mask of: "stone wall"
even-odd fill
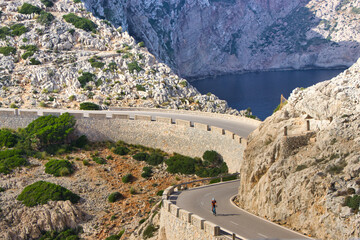
[[[105,113],[97,112],[85,112],[81,113],[70,113],[77,119],[76,130],[76,134],[80,135],[84,134],[92,141],[106,141],[104,140],[116,141],[121,140],[133,144],[140,144],[148,147],[157,148],[167,152],[175,152],[193,157],[201,157],[206,150],[214,150],[221,154],[224,160],[227,164],[230,172],[237,172],[243,157],[243,151],[247,144],[246,140],[226,130],[210,126],[204,124],[196,123],[192,127],[189,121],[181,120],[174,120],[169,118],[157,117],[155,121],[148,116],[135,116],[134,120],[130,119],[128,115],[114,114],[107,117]],[[42,112],[23,110],[0,110],[0,128],[10,128],[14,129],[26,127],[32,121],[43,114],[48,114],[59,115],[63,112]],[[88,116],[84,117],[84,113]]]

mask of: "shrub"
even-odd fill
[[[236,177],[238,176],[235,175],[231,176],[223,177],[223,182],[235,180],[238,178]],[[217,178],[210,180],[210,184],[220,182],[221,180],[221,178]]]
[[[100,106],[94,103],[90,102],[83,102],[85,103],[81,103],[80,106],[80,110],[100,110]]]
[[[164,191],[165,190],[161,190],[157,192],[156,195],[158,196],[162,196]]]
[[[137,84],[136,87],[137,90],[140,91],[145,91],[146,90],[144,86],[142,85]]]
[[[59,232],[57,231],[49,231],[43,234],[38,240],[75,240],[79,240],[78,234],[81,232],[81,228],[77,228],[79,229],[65,229]]]
[[[195,173],[195,166],[197,162],[196,160],[190,157],[184,156],[179,154],[175,154],[175,155],[166,160],[167,167],[167,171],[171,173],[193,174]]]
[[[150,156],[149,154],[144,152],[139,152],[141,153],[138,153],[134,155],[133,156],[134,159],[138,161],[147,161]]]
[[[296,171],[300,171],[305,169],[308,167],[305,165],[298,165],[296,169]]]
[[[55,4],[50,0],[41,0],[42,3],[47,7],[51,7]]]
[[[82,148],[86,146],[89,142],[89,141],[86,135],[81,135],[80,137],[76,139],[73,143],[73,147],[74,146],[78,148]]]
[[[0,151],[0,173],[8,174],[12,171],[11,170],[17,167],[28,165],[28,161],[23,157],[25,153],[23,150],[15,149],[10,149],[12,150],[8,150]]]
[[[92,157],[93,161],[94,161],[99,164],[106,164],[107,162],[104,158],[95,156]]]
[[[8,36],[11,36],[11,32],[10,28],[6,27],[2,27],[1,29],[0,27],[0,37],[1,39],[5,39],[7,35]]]
[[[143,41],[142,41],[138,43],[138,46],[141,47],[145,47],[145,45]]]
[[[0,187],[0,192],[2,192],[6,191],[6,189],[2,187]]]
[[[5,56],[9,56],[11,54],[15,54],[16,52],[16,48],[8,46],[6,47],[0,47],[0,53],[4,55]]]
[[[18,107],[15,103],[11,103],[10,106],[10,108],[18,108]]]
[[[344,167],[348,164],[344,161],[342,162],[341,162],[337,165],[332,165],[328,168],[327,172],[334,175],[336,174],[340,174],[343,171]],[[332,155],[330,158],[331,160]]]
[[[103,68],[105,64],[106,63],[100,62],[95,62],[91,63],[91,66],[95,68]]]
[[[114,62],[112,62],[108,64],[108,68],[112,71],[116,71],[117,69],[117,64]]]
[[[40,61],[34,58],[31,58],[30,61],[30,65],[39,65],[42,63]]]
[[[26,46],[22,46],[19,48],[27,51],[21,56],[24,60],[31,56],[37,51],[38,51],[38,49],[36,45],[24,45]]]
[[[203,157],[204,161],[209,163],[210,164],[214,165],[218,165],[222,163],[223,161],[221,155],[215,151],[205,151],[203,155]]]
[[[33,5],[26,3],[24,3],[20,8],[18,12],[22,14],[34,14],[32,13],[40,14],[42,10],[42,9]]]
[[[183,87],[186,87],[188,84],[186,80],[185,80],[181,82],[180,81],[180,85]]]
[[[20,36],[25,33],[29,31],[23,24],[15,24],[13,25],[9,28],[13,31],[11,31],[11,35],[16,36]]]
[[[51,23],[55,18],[52,14],[44,11],[42,11],[40,15],[37,19],[37,22],[43,25],[47,25],[51,24]]]
[[[46,116],[42,116],[31,122],[26,128],[21,130],[20,133],[23,143],[26,146],[32,149],[45,149],[52,145],[59,147],[59,145],[64,144],[69,134],[73,132],[76,121],[73,116],[70,116],[69,113],[64,113],[58,117],[51,115]]]
[[[121,146],[116,147],[113,151],[113,153],[120,155],[127,155],[130,151],[127,147]]]
[[[81,0],[73,0],[74,3],[81,3]]]
[[[344,202],[344,206],[348,206],[349,207],[353,210],[357,212],[359,209],[360,200],[360,196],[359,195],[355,195],[353,196],[348,196],[346,197]]]
[[[59,160],[53,159],[51,160],[45,164],[45,173],[51,174],[57,177],[62,176],[66,176],[72,174],[74,170],[73,169],[73,165],[67,160]]]
[[[11,130],[5,129],[0,129],[0,147],[5,147],[10,148],[15,146],[17,142],[17,137]]]
[[[155,166],[160,164],[164,161],[164,157],[161,155],[156,153],[152,153],[149,158],[148,158],[146,162],[151,165]]]
[[[30,51],[29,51],[25,52],[25,53],[21,55],[21,58],[25,60],[30,57],[34,55],[34,52]]]
[[[132,174],[129,173],[129,174],[124,175],[122,178],[122,182],[125,183],[129,183],[133,178]]]
[[[83,160],[83,165],[85,166],[89,166],[90,164],[91,163],[87,160]]]
[[[90,20],[85,18],[79,17],[72,13],[70,13],[68,14],[63,16],[64,20],[69,23],[73,24],[76,28],[82,29],[86,31],[91,31],[95,32],[97,28],[97,25],[93,22]]]
[[[348,188],[346,192],[348,192],[346,193],[350,195],[355,194],[355,189],[353,188]]]
[[[106,238],[105,240],[119,240],[122,236],[124,234],[125,230],[121,230],[118,234],[114,235],[112,235]]]
[[[135,193],[136,195],[136,189],[133,187],[131,187],[130,190],[130,194],[134,195]]]
[[[86,84],[91,81],[95,81],[95,77],[96,77],[95,75],[89,72],[85,72],[81,74],[83,75],[79,77],[78,78],[79,83],[80,81],[81,87],[85,87]]]
[[[127,63],[129,72],[132,73],[136,70],[138,72],[139,72],[143,69],[138,65],[138,62],[136,61],[132,61],[134,62]]]
[[[38,181],[24,188],[24,189],[21,193],[17,198],[17,200],[22,201],[25,206],[32,207],[41,204],[46,204],[49,200],[56,201],[64,201],[69,200],[73,203],[77,203],[79,201],[80,197],[69,190],[59,185],[43,181]]]
[[[143,171],[141,175],[143,178],[147,178],[151,177],[152,173],[152,168],[150,167],[145,167],[141,170]]]
[[[123,198],[122,194],[118,192],[114,192],[110,194],[108,198],[108,201],[111,203],[115,202]]]
[[[154,232],[158,229],[152,224],[150,224],[150,225],[146,227],[143,233],[143,238],[146,239],[150,238],[154,236]]]

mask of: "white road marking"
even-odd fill
[[[232,221],[229,221],[232,223],[236,225],[240,225]]]
[[[265,238],[269,238],[267,236],[260,233],[257,234],[260,236]]]

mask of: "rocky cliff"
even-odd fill
[[[128,33],[114,27],[107,21],[95,18],[92,14],[86,11],[83,4],[65,0],[54,1],[52,7],[47,7],[41,2],[53,2],[51,1],[29,0],[27,1],[0,1],[0,102],[2,107],[13,107],[32,108],[36,107],[69,108],[78,108],[80,103],[86,101],[92,101],[106,108],[110,106],[151,107],[198,110],[223,113],[227,112],[238,113],[228,108],[227,103],[211,94],[202,95],[184,79],[179,78],[169,67],[157,61],[141,43],[137,43]],[[23,3],[28,3],[34,6],[21,10]],[[74,14],[69,16],[64,18],[68,13]],[[78,20],[78,24],[70,23]]]
[[[241,166],[241,184],[239,190],[239,197],[240,206],[254,213],[320,239],[347,239],[360,236],[360,216],[358,212],[360,197],[360,156],[359,152],[360,148],[360,82],[359,78],[360,60],[352,67],[331,80],[320,83],[306,89],[294,89],[285,107],[265,120],[263,124],[249,136],[247,148],[245,152],[245,159]],[[284,127],[287,127],[287,136],[284,136]],[[310,124],[310,132],[307,127],[307,120]]]
[[[220,73],[280,69],[324,68],[342,66],[351,66],[360,56],[359,42],[360,38],[359,32],[360,2],[353,0],[295,0],[291,1],[277,0],[270,1],[256,0],[203,0],[199,1],[185,0],[178,1],[162,0],[142,0],[126,1],[104,0],[84,0],[86,7],[98,16],[108,19],[116,25],[120,25],[129,30],[131,34],[144,41],[152,53],[175,68],[180,75],[190,77]]]

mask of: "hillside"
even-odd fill
[[[263,1],[259,0],[206,0],[198,1],[184,0],[180,1],[158,0],[135,0],[131,1],[99,0],[84,0],[87,9],[97,15],[125,28],[134,36],[145,44],[154,55],[171,66],[182,76],[190,77],[246,71],[264,71],[278,69],[327,68],[342,66],[351,66],[360,56],[360,50],[359,46],[360,38],[359,31],[360,3],[355,0],[294,0],[290,1],[280,0]]]
[[[286,106],[265,120],[259,128],[249,136],[248,146],[245,152],[245,158],[241,166],[241,182],[238,199],[241,207],[258,215],[321,239],[342,239],[357,238],[360,233],[359,205],[360,201],[360,153],[359,131],[360,109],[360,83],[359,78],[360,60],[350,68],[331,80],[319,83],[306,89],[295,89],[291,95]],[[284,127],[288,128],[288,136],[284,136]],[[310,131],[307,131],[307,119],[310,123]]]
[[[184,79],[178,78],[167,65],[157,62],[154,56],[150,54],[141,42],[137,43],[129,34],[120,28],[116,29],[107,21],[98,19],[85,10],[83,3],[75,1],[58,0],[60,1],[31,0],[27,1],[0,1],[0,99],[1,107],[11,107],[32,108],[36,107],[67,108],[75,109],[79,108],[79,103],[88,101],[98,103],[102,108],[115,107],[149,107],[196,110],[214,112],[239,114],[234,110],[228,108],[227,103],[212,94],[202,95]],[[42,2],[51,4],[46,7]],[[31,4],[24,7],[24,3]]]

